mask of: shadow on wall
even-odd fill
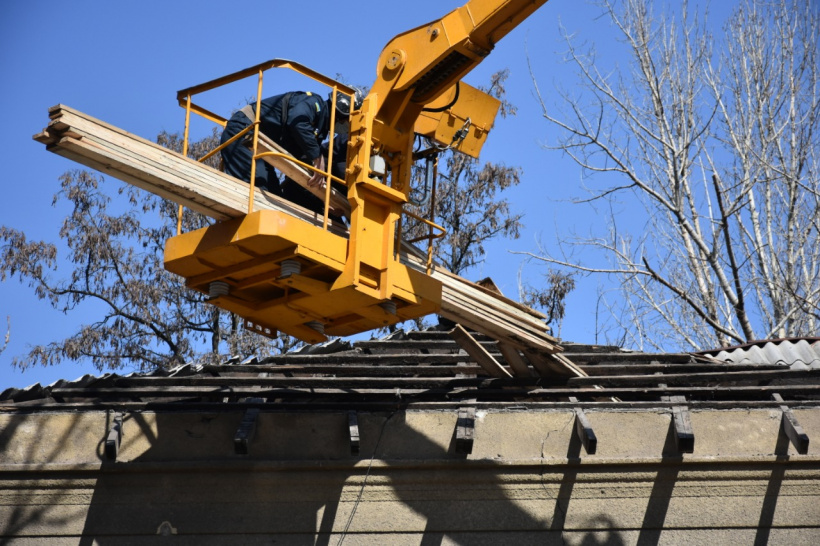
[[[249,456],[235,455],[232,439],[242,416],[238,414],[126,414],[120,462],[104,461],[103,448],[110,417],[103,432],[97,420],[99,471],[60,472],[50,477],[61,479],[72,498],[54,494],[44,502],[32,490],[18,512],[11,510],[0,537],[50,534],[75,536],[81,545],[141,543],[159,535],[187,544],[333,544],[350,543],[495,544],[511,540],[518,544],[563,544],[562,532],[577,473],[564,473],[558,491],[548,492],[535,475],[515,476],[520,471],[490,460],[455,462],[465,457],[455,452],[454,416],[442,412],[438,436],[431,438],[408,423],[404,411],[391,414],[360,414],[361,457],[351,457],[346,414],[261,414]],[[623,544],[606,514],[591,515],[589,534],[573,533],[584,544]],[[75,431],[69,425],[60,437],[45,438],[30,450],[44,449],[48,445],[55,455]],[[580,447],[573,434],[567,456],[577,459]],[[13,442],[14,430],[4,430],[0,442]],[[83,498],[91,494],[87,515]],[[449,428],[449,440],[439,433]]]
[[[242,416],[238,413],[126,414],[120,462],[105,461],[103,453],[111,416],[98,411],[69,414],[0,415],[0,543],[11,537],[74,537],[79,544],[135,544],[148,542],[160,535],[186,544],[362,544],[625,544],[657,544],[663,529],[681,517],[672,501],[680,502],[681,470],[671,419],[663,447],[664,462],[651,468],[623,467],[620,472],[652,473],[652,479],[639,478],[635,484],[646,489],[647,500],[642,493],[596,498],[598,479],[612,481],[613,467],[580,465],[582,445],[572,430],[572,417],[553,431],[549,458],[560,461],[564,444],[569,464],[554,465],[536,457],[531,462],[511,464],[484,454],[468,460],[456,452],[455,415],[446,412],[406,413],[360,413],[361,457],[350,456],[347,413],[262,413],[248,456],[234,454],[233,438]],[[755,528],[749,528],[756,544],[768,543],[788,465],[771,465]],[[788,458],[789,445],[782,429],[773,453]],[[518,438],[525,431],[515,430],[510,437]],[[78,468],[77,462],[97,461]]]
[[[695,531],[722,528],[724,503],[744,504],[743,523],[727,533],[762,545],[782,535],[782,527],[772,536],[772,524],[803,520],[783,520],[784,500],[792,502],[802,478],[787,486],[789,444],[783,429],[761,453],[776,453],[779,460],[745,465],[708,464],[709,471],[752,471],[740,486],[748,493],[701,499],[700,480],[709,486],[713,478],[698,478],[699,462],[685,470],[676,451],[673,423],[667,419],[665,439],[656,437],[664,460],[641,464],[580,464],[582,445],[573,431],[572,414],[528,412],[509,419],[509,414],[485,415],[474,455],[467,459],[456,452],[455,412],[360,413],[361,456],[351,456],[347,413],[261,413],[249,456],[234,453],[233,439],[243,416],[238,413],[127,413],[119,462],[104,460],[104,442],[112,421],[104,412],[0,414],[0,544],[10,537],[72,537],[81,544],[115,544],[147,542],[157,535],[173,535],[177,542],[196,544],[253,543],[356,544],[496,544],[500,543],[655,544],[661,539],[674,540],[660,531],[693,526]],[[687,519],[686,506],[704,519]]]
[[[775,511],[780,492],[785,475],[786,465],[777,465],[771,472],[763,502],[757,531],[754,542],[754,546],[763,546],[768,545],[772,526],[774,521]],[[790,444],[784,428],[784,422],[781,418],[780,428],[774,452],[779,460],[783,460],[788,459],[789,446]]]
[[[590,483],[597,483],[596,472],[611,473],[618,469],[578,465],[583,447],[572,429],[572,417],[553,446],[566,444],[569,465],[505,464],[499,459],[465,459],[455,451],[455,415],[446,412],[425,414],[425,423],[404,412],[359,414],[361,457],[350,456],[347,413],[262,413],[248,456],[235,455],[232,441],[242,416],[238,413],[126,414],[120,462],[104,461],[103,446],[112,418],[99,411],[71,414],[0,415],[0,452],[3,456],[0,478],[0,543],[11,537],[70,536],[82,544],[121,544],[149,542],[159,534],[187,544],[344,544],[445,544],[625,544],[657,544],[663,528],[676,518],[673,497],[681,478],[671,419],[663,447],[664,463],[655,467],[653,480],[646,483],[649,498],[610,498],[608,506],[590,503]],[[768,543],[787,466],[775,463],[767,481],[756,529],[751,529],[756,544]],[[773,452],[787,458],[789,443],[782,429]],[[66,466],[88,458],[95,453],[97,464],[81,468]],[[632,513],[635,524],[625,526],[624,511]]]
[[[4,544],[7,537],[48,534],[52,529],[65,529],[77,535],[77,529],[81,529],[87,510],[86,502],[64,502],[78,489],[87,491],[90,483],[92,488],[94,472],[61,472],[49,473],[36,470],[40,468],[46,470],[52,465],[70,465],[76,462],[74,455],[78,450],[93,451],[95,446],[85,444],[89,430],[94,429],[93,438],[98,436],[100,419],[90,419],[87,414],[74,413],[57,415],[47,419],[39,419],[35,416],[8,414],[0,414],[0,501],[0,544]],[[103,439],[100,438],[97,448],[101,450]]]

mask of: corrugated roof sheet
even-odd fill
[[[108,409],[136,411],[146,409],[244,411],[251,405],[268,410],[378,410],[404,408],[443,409],[478,404],[488,407],[537,407],[615,406],[629,409],[665,407],[669,402],[665,397],[684,397],[692,407],[767,407],[771,402],[769,387],[776,384],[779,392],[788,403],[820,400],[820,365],[810,369],[792,369],[782,364],[761,364],[762,357],[749,364],[720,362],[709,356],[680,353],[655,354],[625,351],[617,347],[564,344],[564,355],[590,377],[570,377],[537,373],[534,368],[516,369],[508,364],[497,342],[477,333],[474,340],[514,376],[498,378],[470,356],[447,331],[430,330],[418,332],[397,331],[381,340],[358,341],[353,345],[339,340],[289,353],[262,358],[234,356],[217,365],[187,364],[146,374],[85,376],[74,381],[59,381],[49,386],[34,385],[25,389],[10,388],[0,391],[0,410]],[[820,364],[820,356],[813,351],[809,360]],[[533,355],[517,355],[522,361]]]
[[[770,364],[787,365],[794,369],[820,369],[820,338],[802,338],[798,339],[767,340],[736,347],[706,351],[700,353],[728,363],[737,364]]]

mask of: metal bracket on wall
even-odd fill
[[[689,411],[686,405],[686,398],[683,396],[663,396],[662,401],[674,403],[671,407],[674,426],[676,446],[679,453],[693,453],[695,439]]]
[[[112,461],[116,461],[118,456],[120,446],[122,437],[123,418],[124,414],[121,412],[113,412],[109,411],[109,415],[113,415],[111,423],[105,443],[105,452],[106,458]]]
[[[476,408],[473,406],[459,408],[456,426],[456,434],[455,451],[459,454],[469,455],[472,451],[473,447],[475,432],[475,426]]]
[[[234,436],[234,448],[236,454],[245,455],[249,454],[249,446],[255,435],[258,418],[260,412],[260,408],[248,408],[245,412]],[[265,400],[261,398],[249,398],[244,401],[250,403],[261,403]]]
[[[354,409],[348,412],[348,423],[350,439],[350,451],[351,455],[358,455],[360,450],[360,438],[357,413]]]
[[[596,453],[597,447],[597,438],[591,425],[583,410],[579,407],[574,408],[575,418],[575,425],[576,433],[582,443],[587,454],[592,455]],[[569,397],[570,402],[578,402],[577,397]]]
[[[799,454],[807,454],[809,447],[809,438],[798,422],[791,409],[785,403],[785,402],[779,393],[772,393],[772,399],[781,404],[780,408],[782,412],[782,430],[786,435]]]

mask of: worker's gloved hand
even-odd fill
[[[324,157],[320,155],[313,162],[314,167],[316,167],[317,171],[315,171],[313,175],[308,182],[309,187],[320,187],[324,189],[326,185],[326,175],[319,171],[326,171],[326,165]]]

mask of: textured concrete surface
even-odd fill
[[[0,544],[145,544],[159,535],[179,544],[336,544],[343,540],[347,544],[736,544],[741,543],[818,544],[820,535],[820,409],[796,410],[795,415],[813,442],[808,455],[798,455],[781,434],[779,411],[761,410],[692,412],[695,453],[676,454],[671,416],[663,412],[586,412],[598,438],[598,454],[587,455],[574,432],[574,415],[566,411],[478,411],[474,447],[469,457],[455,453],[456,412],[407,412],[360,414],[361,456],[350,455],[346,413],[262,413],[248,456],[234,454],[233,440],[241,413],[132,413],[125,416],[119,461],[104,461],[103,447],[111,417],[106,413],[0,413]]]

